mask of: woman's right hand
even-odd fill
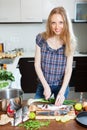
[[[51,90],[49,86],[50,85],[46,86],[45,85],[44,92],[45,93],[43,93],[45,97],[46,101],[47,100],[50,98],[51,94]]]

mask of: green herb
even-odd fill
[[[24,127],[28,130],[37,130],[41,127],[46,126],[48,126],[50,123],[49,119],[48,121],[41,122],[43,121],[35,120],[29,120],[25,122],[24,123],[19,125],[20,127]]]
[[[15,81],[15,79],[12,73],[12,72],[2,69],[1,71],[0,69],[0,81],[5,80]]]
[[[47,100],[45,98],[42,98],[38,99],[28,99],[30,100],[28,101],[33,103],[35,102],[48,103],[52,103],[50,104],[55,103],[55,99],[53,98],[51,98]],[[33,101],[31,101],[31,100],[32,100]]]
[[[64,103],[62,104],[67,105],[75,105],[76,101],[74,100],[64,100]]]

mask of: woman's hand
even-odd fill
[[[57,96],[55,103],[56,106],[58,106],[62,105],[65,99],[64,95],[59,93]]]
[[[44,92],[45,93],[43,93],[45,97],[46,101],[47,100],[50,98],[51,94],[51,90],[49,86],[46,87],[45,85]]]

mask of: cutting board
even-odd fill
[[[37,111],[36,111],[36,119],[56,119],[60,115],[60,116],[69,115],[71,119],[75,118],[75,112],[73,106],[72,109],[70,110],[67,113],[62,113],[62,114],[57,113],[61,110],[62,107],[64,107],[64,106],[61,106],[61,107],[56,107],[52,105],[52,107],[50,106],[49,109],[46,110],[46,109],[45,110],[42,108],[42,109],[37,109]],[[52,109],[51,108],[52,108]],[[57,109],[58,108],[58,109]]]

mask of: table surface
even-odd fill
[[[87,130],[87,127],[83,127],[83,126],[77,123],[75,119],[73,119],[65,123],[59,122],[58,122],[55,120],[50,120],[50,125],[47,127],[42,127],[38,130],[54,130],[52,129],[57,130]],[[9,123],[5,125],[0,125],[0,130],[27,130],[25,128],[16,126],[11,126],[11,124]],[[26,105],[26,101],[25,102],[24,100],[23,105]],[[1,111],[0,114],[2,113]]]
[[[47,127],[42,127],[38,130],[54,130],[52,129],[57,130],[87,130],[87,128],[84,127],[79,125],[75,120],[72,120],[65,123],[57,122],[55,120],[51,120],[51,122],[49,126]],[[8,124],[1,126],[0,125],[0,130],[27,130],[25,128],[16,126],[11,126],[9,122]]]

